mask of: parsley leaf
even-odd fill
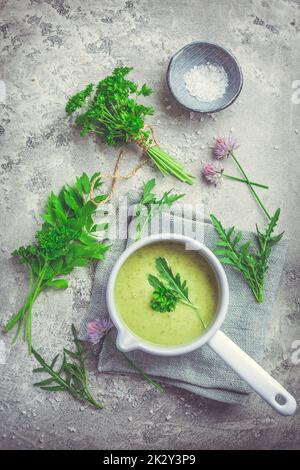
[[[170,312],[175,310],[176,304],[178,299],[176,295],[171,291],[167,288],[165,286],[156,276],[149,274],[148,277],[148,282],[154,289],[150,303],[153,310],[161,312]]]

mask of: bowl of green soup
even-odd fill
[[[107,303],[110,316],[118,331],[116,345],[122,351],[142,350],[147,353],[164,356],[174,356],[188,353],[207,344],[233,368],[260,396],[279,412],[284,415],[294,414],[296,407],[296,401],[282,386],[220,330],[228,309],[229,297],[229,289],[226,274],[221,264],[214,254],[204,244],[185,236],[164,233],[143,238],[126,249],[116,262],[112,270],[107,287]]]

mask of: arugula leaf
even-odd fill
[[[239,246],[239,244],[242,240],[242,232],[236,232],[233,226],[227,232],[219,220],[211,213],[212,223],[220,238],[215,244],[219,247],[213,251],[219,256],[221,263],[230,265],[235,269],[241,272],[247,281],[256,299],[260,304],[263,300],[264,277],[268,267],[268,260],[273,246],[281,240],[283,232],[277,235],[273,235],[276,226],[280,215],[280,209],[277,209],[271,218],[264,232],[260,232],[256,225],[256,234],[257,246],[253,245],[252,241],[248,241]]]
[[[175,309],[177,301],[179,301],[192,308],[196,311],[200,320],[204,327],[206,327],[200,315],[198,307],[196,306],[190,301],[187,284],[186,280],[182,282],[179,272],[175,276],[166,259],[162,257],[157,257],[155,261],[156,268],[161,279],[159,279],[151,274],[148,275],[148,282],[154,289],[150,303],[153,310],[164,312],[169,312]]]
[[[144,183],[143,190],[143,194],[140,202],[145,205],[153,203],[156,199],[156,197],[154,193],[152,191],[156,185],[156,181],[153,177],[153,179],[150,179],[148,182]]]
[[[34,386],[38,387],[44,390],[53,392],[60,391],[67,391],[74,397],[87,402],[98,409],[103,408],[103,404],[96,401],[93,397],[88,386],[88,374],[85,365],[85,356],[84,351],[78,339],[75,326],[72,324],[73,341],[77,350],[74,352],[64,348],[62,364],[58,370],[53,369],[59,357],[59,354],[55,356],[50,365],[45,361],[39,353],[32,348],[32,353],[42,367],[37,368],[32,371],[35,373],[47,373],[50,377],[50,378],[34,383]],[[73,361],[68,360],[69,356]]]
[[[188,296],[188,289],[186,281],[181,282],[180,274],[178,273],[174,275],[171,268],[168,264],[166,259],[161,257],[157,257],[155,262],[157,270],[162,280],[165,281],[165,285],[176,295],[179,300],[187,305],[191,306],[192,308],[197,309],[197,308],[190,300]]]
[[[156,185],[156,179],[152,179],[145,183],[144,184],[143,189],[143,193],[139,202],[135,213],[136,221],[136,228],[135,240],[140,239],[145,229],[150,223],[153,218],[158,215],[163,211],[166,206],[171,207],[173,203],[184,197],[184,194],[171,194],[173,189],[170,190],[164,193],[160,199],[158,199],[153,191]]]
[[[90,178],[84,172],[81,177],[76,177],[74,186],[65,185],[57,196],[52,191],[48,199],[46,210],[42,217],[44,221],[41,229],[35,233],[36,243],[15,250],[12,255],[18,258],[19,262],[27,266],[30,280],[27,297],[23,306],[19,311],[7,324],[3,330],[7,332],[17,325],[18,327],[13,342],[17,339],[24,325],[24,338],[28,343],[30,352],[32,340],[32,309],[35,301],[42,291],[49,287],[60,289],[68,288],[68,281],[59,277],[68,274],[77,266],[87,266],[91,261],[102,259],[109,247],[98,239],[95,232],[97,227],[93,220],[97,207],[88,199],[91,183],[95,175]],[[101,181],[97,181],[97,186],[102,185]]]

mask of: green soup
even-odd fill
[[[161,313],[153,310],[150,305],[153,289],[149,284],[147,278],[150,273],[156,275],[155,260],[158,256],[166,258],[174,273],[180,273],[181,281],[186,280],[189,291],[189,297],[192,303],[198,307],[201,316],[207,328],[214,318],[218,300],[218,293],[216,278],[211,268],[205,259],[199,255],[197,251],[186,250],[184,245],[176,242],[158,242],[141,248],[131,255],[122,266],[118,274],[115,285],[115,300],[117,309],[124,322],[134,334],[152,343],[169,346],[179,345],[192,342],[203,333],[204,327],[196,311],[183,303],[178,302],[174,311]]]

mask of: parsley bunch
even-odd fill
[[[169,312],[174,311],[177,303],[178,299],[174,293],[170,290],[155,276],[148,274],[148,282],[154,289],[150,303],[151,307],[154,311],[165,312]]]
[[[64,186],[57,196],[52,192],[49,197],[46,211],[42,216],[44,222],[41,229],[35,234],[36,242],[25,247],[20,247],[11,254],[18,258],[19,262],[27,266],[29,274],[29,287],[27,297],[23,306],[19,311],[7,324],[3,331],[9,332],[14,326],[18,325],[13,342],[17,339],[24,326],[24,338],[28,343],[30,351],[32,342],[32,309],[35,301],[42,291],[48,288],[63,289],[68,288],[68,281],[60,277],[70,273],[76,266],[87,266],[90,261],[102,259],[108,247],[105,243],[99,241],[97,231],[105,229],[107,225],[99,226],[92,220],[97,207],[89,200],[88,196],[92,180],[100,173],[93,175],[91,179],[84,172],[81,177],[77,177],[74,186]],[[105,194],[96,198],[98,202],[106,198]],[[99,179],[96,184],[98,188],[102,184]]]
[[[133,141],[142,146],[145,151],[163,175],[172,174],[180,180],[189,184],[193,184],[193,177],[184,170],[183,166],[167,153],[160,148],[153,140],[150,131],[145,129],[145,116],[154,114],[154,108],[145,106],[137,101],[140,96],[149,96],[153,91],[145,84],[140,87],[134,82],[130,81],[126,77],[133,68],[125,67],[119,67],[114,69],[112,74],[99,82],[96,86],[90,84],[84,89],[70,98],[65,106],[68,116],[80,110],[82,111],[75,116],[75,123],[80,127],[82,136],[92,133],[99,135],[101,141],[111,146],[120,145]]]

